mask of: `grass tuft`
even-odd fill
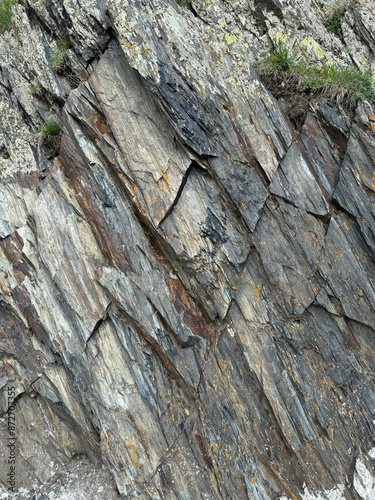
[[[372,103],[375,99],[375,90],[373,81],[370,70],[363,71],[350,67],[337,67],[333,65],[321,65],[316,67],[312,67],[305,71],[303,78],[305,84],[313,93],[320,92],[327,94],[340,102],[346,102],[351,108],[357,104],[358,100],[365,101]]]
[[[296,43],[289,49],[284,42],[279,41],[278,43],[261,62],[257,64],[259,75],[266,78],[278,76],[284,85],[293,86],[296,92],[308,92],[312,94],[325,94],[327,97],[340,103],[345,103],[348,107],[353,108],[358,102],[358,100],[367,101],[371,103],[375,101],[375,93],[374,82],[372,78],[370,70],[364,71],[350,67],[340,67],[324,64],[317,65],[301,59],[296,52]]]
[[[56,136],[60,134],[61,133],[61,129],[60,125],[54,122],[53,122],[45,124],[41,127],[40,132],[41,136],[44,138]]]
[[[0,0],[0,35],[1,35],[12,28],[12,7],[17,4],[17,0]]]
[[[192,2],[192,0],[175,0],[178,5],[185,7],[191,4]]]
[[[42,87],[38,81],[37,83],[31,84],[29,86],[29,91],[31,95],[34,95],[39,93],[42,92]]]
[[[326,19],[324,24],[327,30],[332,33],[336,36],[343,41],[343,36],[342,21],[345,13],[352,1],[353,0],[316,0],[312,5],[323,13]]]
[[[50,61],[54,69],[58,69],[63,67],[65,63],[66,55],[66,50],[58,47],[52,52],[52,54],[50,57]]]
[[[344,13],[345,12],[340,10],[336,12],[332,15],[332,16],[328,18],[325,24],[327,31],[331,32],[341,40],[343,40],[342,20]]]
[[[50,61],[54,69],[60,69],[64,67],[68,49],[73,47],[72,42],[67,32],[63,31],[58,33],[56,41],[56,49],[52,53],[50,57]]]
[[[47,123],[39,122],[36,131],[36,136],[40,145],[42,146],[45,155],[47,159],[51,159],[55,157],[59,154],[62,132],[61,126],[55,122],[51,122]]]
[[[59,49],[67,51],[73,47],[73,44],[70,38],[68,33],[66,31],[62,31],[57,34],[57,40],[56,42]]]
[[[279,71],[281,70],[287,72],[291,70],[298,62],[301,59],[295,54],[296,41],[290,49],[283,41],[279,40],[276,46],[273,47],[263,61],[257,64],[259,66],[261,74],[270,74],[275,71]]]

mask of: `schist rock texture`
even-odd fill
[[[0,499],[27,499],[258,500],[373,500],[375,496],[375,112],[369,103],[359,100],[353,108],[327,94],[298,93],[298,86],[281,94],[261,80],[256,64],[278,41],[297,50],[308,62],[375,71],[375,4],[369,0],[341,1],[339,37],[327,30],[327,20],[338,2],[299,0],[192,0],[21,0],[14,6],[10,29],[0,37]],[[15,491],[9,491],[10,451],[14,454]]]

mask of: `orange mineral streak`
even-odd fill
[[[133,195],[134,199],[139,210],[144,216],[147,216],[147,214],[143,209],[141,205],[137,194],[136,193],[137,186],[135,184],[131,189],[131,191]]]

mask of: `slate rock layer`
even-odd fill
[[[374,6],[363,0],[350,2],[343,18],[344,41],[327,32],[324,12],[308,0],[278,1],[194,1],[185,9],[172,0],[24,0],[13,8],[12,30],[0,37],[0,401],[0,493],[7,491],[8,386],[16,388],[17,498],[79,498],[180,499],[374,499],[375,345],[375,210],[375,112],[368,103],[360,102],[350,117],[333,103],[320,99],[311,102],[301,126],[296,131],[283,106],[260,82],[250,62],[259,59],[277,37],[286,36],[305,47],[310,57],[375,69]],[[46,151],[38,131],[41,120],[60,124],[62,131],[56,151]],[[64,38],[69,40],[59,67],[51,63]]]

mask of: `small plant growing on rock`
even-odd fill
[[[50,61],[54,69],[59,69],[63,67],[65,62],[66,54],[66,50],[58,48],[52,52],[51,58],[50,56]]]
[[[331,32],[341,40],[343,40],[343,33],[342,26],[341,22],[344,14],[344,11],[339,11],[335,12],[331,17],[329,17],[325,24],[327,31]]]
[[[372,103],[375,99],[375,89],[370,70],[364,71],[349,67],[337,67],[333,65],[321,65],[311,69],[304,74],[304,82],[309,89],[313,92],[321,92],[326,94],[331,97],[335,98],[339,102],[346,102],[351,107],[355,106],[359,100],[366,101]]]
[[[57,46],[61,49],[66,51],[72,48],[73,44],[67,32],[66,31],[62,31],[57,34]]]
[[[351,2],[351,0],[318,0],[313,2],[312,1],[312,6],[316,8],[324,14],[326,18],[325,26],[328,31],[332,33],[340,39],[343,40],[342,20],[346,10]]]
[[[61,134],[62,130],[60,125],[55,122],[50,122],[48,123],[40,124],[37,130],[37,136],[42,147],[48,160],[57,156],[60,148],[61,138]]]
[[[49,123],[48,123],[43,126],[42,127],[40,131],[42,138],[49,137],[57,136],[61,133],[61,129],[60,125],[55,122],[51,122]]]
[[[30,84],[29,89],[30,94],[35,95],[40,94],[42,91],[42,87],[39,82],[37,82],[33,84]]]
[[[52,53],[50,60],[54,69],[60,69],[64,66],[68,50],[73,46],[72,42],[67,33],[64,31],[59,33],[58,32],[56,43],[56,49]]]
[[[178,5],[185,7],[191,4],[192,0],[175,0]]]
[[[295,67],[298,62],[300,58],[295,53],[296,41],[291,48],[287,46],[287,44],[280,39],[276,45],[271,49],[269,53],[264,59],[264,60],[257,64],[259,71],[263,74],[270,74],[276,71],[281,70],[287,72],[291,70]]]
[[[284,42],[279,42],[263,60],[257,63],[258,73],[264,80],[266,85],[270,86],[272,91],[276,90],[277,95],[277,87],[288,87],[289,93],[300,94],[305,93],[316,94],[324,94],[331,99],[346,105],[350,108],[354,107],[360,99],[371,103],[375,101],[375,89],[370,70],[364,71],[350,67],[338,67],[332,64],[316,64],[306,60],[302,60],[301,56],[297,56],[296,49],[296,43],[289,49]]]
[[[17,4],[17,0],[1,0],[0,3],[0,35],[4,33],[12,28],[12,7]]]

